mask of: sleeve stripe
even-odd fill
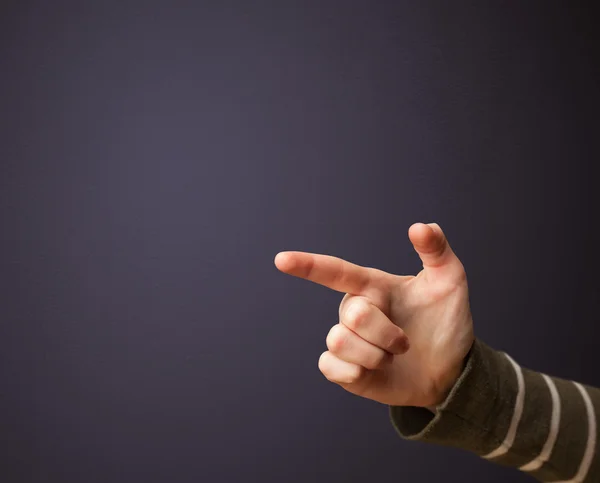
[[[575,385],[581,394],[585,403],[587,412],[588,426],[588,433],[586,449],[583,458],[576,476],[572,479],[556,483],[580,483],[584,482],[592,462],[595,450],[597,425],[593,404],[586,390],[580,383],[574,382]]]
[[[552,404],[551,421],[549,435],[539,456],[530,462],[518,468],[522,471],[528,472],[538,470],[545,462],[549,460],[557,438],[559,429],[561,413],[561,404],[560,397],[555,384],[549,376],[542,374],[551,394]]]
[[[520,367],[508,354],[504,353],[503,354],[513,366],[517,377],[518,389],[513,415],[508,431],[504,440],[498,448],[486,455],[481,457],[485,459],[492,459],[505,454],[509,451],[513,444],[516,436],[517,428],[521,418],[523,411],[525,392],[524,377]]]

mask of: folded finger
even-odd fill
[[[338,324],[332,327],[326,339],[326,343],[330,352],[340,359],[370,369],[377,369],[391,361],[392,355],[380,348],[368,342],[342,324]]]
[[[355,384],[364,374],[366,369],[362,366],[345,361],[337,357],[329,351],[325,351],[319,359],[318,365],[320,370],[329,381],[340,384]]]

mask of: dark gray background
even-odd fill
[[[595,165],[598,161],[599,70],[595,13],[582,2],[386,2],[106,1],[3,2],[0,12],[0,208],[1,217],[0,326],[0,479],[9,482],[344,482],[530,481],[518,472],[496,466],[464,452],[402,441],[393,431],[385,406],[348,394],[322,377],[316,366],[343,295],[278,273],[272,262],[278,250],[300,250],[331,254],[396,273],[416,273],[420,266],[405,233],[413,221],[439,222],[468,271],[477,334],[492,346],[507,351],[524,366],[599,386],[597,342],[599,271]]]

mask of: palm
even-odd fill
[[[351,383],[339,383],[348,391],[385,404],[396,405],[427,406],[437,403],[451,381],[456,379],[473,339],[472,323],[469,307],[466,277],[461,263],[448,246],[442,233],[441,240],[447,245],[442,249],[427,250],[427,244],[440,242],[430,233],[425,233],[420,226],[413,231],[411,239],[424,264],[424,269],[416,276],[398,276],[375,269],[357,266],[333,257],[300,253],[294,253],[295,259],[291,265],[286,266],[280,262],[277,266],[284,272],[322,284],[339,291],[347,292],[340,305],[340,316],[345,305],[353,299],[360,298],[366,300],[384,314],[387,319],[403,330],[410,342],[410,350],[402,355],[394,355],[390,363],[380,368],[366,371],[360,379]]]

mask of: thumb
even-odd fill
[[[436,223],[431,223],[427,224],[421,223],[415,223],[409,229],[408,234],[409,238],[422,261],[425,269],[448,267],[452,267],[462,270],[462,265],[452,250],[440,226]]]

